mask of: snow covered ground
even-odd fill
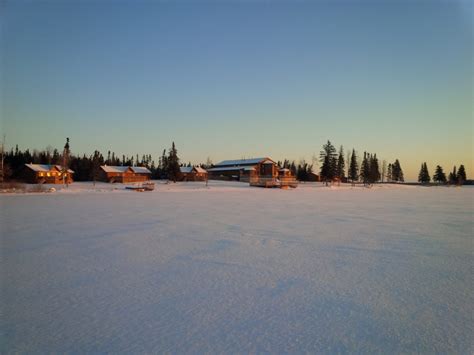
[[[370,189],[343,187],[327,188],[317,184],[307,184],[290,191],[253,188],[237,183],[211,182],[208,189],[201,183],[159,184],[155,191],[142,193],[123,190],[121,185],[78,183],[53,193],[0,194],[2,330],[0,352],[129,352],[224,353],[243,352],[394,353],[472,353],[474,349],[473,207],[474,188],[460,188],[400,186],[386,185]]]

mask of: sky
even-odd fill
[[[155,159],[175,141],[182,162],[203,163],[209,158],[216,164],[219,160],[267,156],[279,161],[285,158],[312,162],[328,139],[338,147],[343,144],[345,150],[368,151],[389,162],[399,159],[407,179],[416,179],[421,163],[427,161],[431,175],[438,163],[449,172],[454,165],[465,164],[468,176],[473,177],[473,29],[472,4],[468,1],[349,1],[111,1],[107,0],[45,1],[6,0],[0,3],[1,35],[0,73],[1,77],[1,133],[6,135],[6,147],[41,149],[50,146],[62,149],[66,137],[70,138],[72,152],[76,154],[113,151],[117,154],[152,154]]]

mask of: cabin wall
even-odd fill
[[[63,182],[62,172],[56,171],[58,170],[54,170],[47,172],[37,172],[25,167],[23,171],[21,179],[27,183],[36,184],[62,184]],[[73,183],[72,173],[66,173],[66,183]]]
[[[119,172],[106,172],[102,170],[101,174],[99,176],[99,180],[110,183],[127,183],[140,182],[149,181],[151,178],[151,174],[138,173],[128,172],[123,173]]]

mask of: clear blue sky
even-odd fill
[[[473,48],[472,6],[470,2],[444,1],[202,1],[7,1],[2,3],[1,90],[2,133],[7,134],[7,145],[41,149],[49,145],[62,148],[66,136],[70,137],[72,150],[77,154],[111,150],[119,154],[151,153],[155,158],[175,140],[181,160],[199,163],[209,157],[215,162],[224,159],[258,156],[311,160],[327,139],[348,149],[374,152],[390,162],[399,157],[408,178],[415,178],[422,161],[427,161],[432,173],[436,163],[450,170],[454,164],[465,163],[469,176],[473,174],[472,60]]]

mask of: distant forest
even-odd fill
[[[179,166],[191,166],[193,164],[180,162],[175,144],[168,150],[164,149],[156,164],[151,154],[118,156],[115,152],[108,151],[105,155],[97,150],[88,157],[85,153],[81,156],[69,153],[69,139],[62,153],[56,148],[48,147],[43,150],[20,150],[17,144],[14,149],[6,150],[1,147],[1,155],[0,179],[5,180],[16,180],[20,179],[25,164],[31,163],[35,164],[66,165],[75,172],[74,181],[95,181],[101,165],[120,166],[139,166],[148,168],[152,173],[152,179],[165,179],[176,180],[176,176],[180,174]],[[297,163],[293,160],[286,159],[277,163],[279,167],[289,169],[299,181],[322,181],[327,184],[337,182],[362,183],[366,185],[383,182],[392,182],[401,183],[405,182],[402,168],[398,158],[393,162],[388,163],[384,160],[380,162],[376,153],[365,152],[359,156],[354,148],[345,155],[343,146],[339,146],[339,151],[329,140],[322,147],[318,160],[320,166],[317,172],[313,165],[302,160]],[[460,165],[457,170],[455,165],[453,169],[447,176],[441,166],[437,165],[433,176],[431,178],[426,162],[421,165],[418,181],[423,184],[428,184],[432,182],[439,184],[464,184],[467,179],[464,165]],[[207,169],[214,166],[209,157],[206,162],[194,165]]]

